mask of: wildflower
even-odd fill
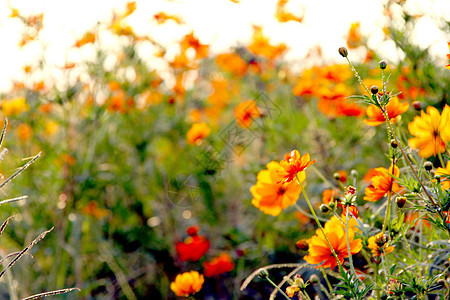
[[[200,291],[203,285],[204,281],[204,276],[195,271],[191,271],[176,275],[175,281],[172,282],[170,286],[171,290],[178,296],[183,297],[188,297]]]
[[[337,266],[337,261],[327,243],[324,235],[320,229],[318,229],[315,236],[311,237],[309,241],[309,254],[303,258],[310,264],[321,264],[317,267],[329,268],[332,269]],[[347,240],[347,233],[345,230],[345,225],[335,217],[333,217],[324,225],[324,232],[336,254],[341,264],[343,263],[344,259],[348,257]],[[354,239],[355,230],[349,225],[348,238],[349,238],[350,254],[357,254],[362,248],[362,244],[361,239]]]
[[[348,33],[347,41],[347,45],[349,49],[353,49],[358,47],[362,45],[362,37],[360,31],[360,26],[359,22],[355,23],[352,23]]]
[[[191,126],[187,133],[187,142],[190,144],[196,145],[200,145],[203,141],[204,139],[208,137],[210,133],[210,129],[206,124],[205,122],[199,122],[201,123],[196,123]]]
[[[47,136],[52,136],[58,132],[59,128],[59,126],[57,122],[53,120],[49,120],[45,122],[45,132]]]
[[[202,45],[198,39],[194,37],[193,32],[192,31],[191,33],[186,35],[182,41],[180,43],[182,48],[182,52],[184,52],[188,49],[190,48],[194,49],[196,54],[195,58],[198,59],[204,58],[208,55],[209,47],[208,45]]]
[[[450,161],[448,162],[447,163],[446,168],[444,168],[440,167],[436,169],[435,176],[440,175],[444,175],[442,176],[441,177],[441,185],[443,190],[449,189],[450,187]]]
[[[380,256],[389,253],[393,251],[395,247],[393,246],[386,246],[387,242],[387,238],[385,234],[383,233],[379,233],[378,235],[372,236],[368,239],[368,246],[374,256]]]
[[[183,242],[178,242],[176,245],[176,250],[178,255],[182,261],[197,261],[201,259],[210,247],[210,243],[208,239],[204,236],[198,235],[198,228],[194,227],[189,227],[187,231],[189,235]]]
[[[215,276],[232,271],[234,269],[235,265],[232,260],[230,256],[226,253],[221,253],[218,257],[214,257],[211,261],[205,261],[203,264],[204,269],[204,273],[206,277],[211,277]]]
[[[253,26],[254,31],[253,35],[253,39],[252,43],[248,48],[252,53],[256,55],[260,55],[266,58],[270,61],[272,61],[281,56],[287,50],[287,46],[285,44],[281,44],[276,46],[270,45],[268,38],[263,35],[261,26]]]
[[[398,178],[399,174],[399,170],[397,166],[391,167],[387,170],[382,167],[375,169],[371,178],[372,184],[365,189],[365,193],[364,200],[371,201],[377,201],[383,197],[388,193],[395,192],[399,191],[400,189],[399,185],[395,182],[394,178],[389,174],[391,174]]]
[[[339,199],[340,195],[339,190],[337,189],[327,189],[323,191],[322,196],[322,202],[327,205],[329,205],[334,202],[334,201]],[[340,205],[340,202],[337,203]]]
[[[334,179],[341,182],[341,183],[345,183],[347,181],[348,177],[348,173],[344,170],[339,170],[333,174]]]
[[[397,98],[393,98],[395,99],[390,100],[386,107],[386,111],[389,119],[391,123],[394,123],[396,117],[406,112],[409,107],[409,104],[405,102],[401,104]],[[367,106],[366,113],[369,118],[363,121],[370,126],[377,126],[385,122],[385,117],[381,111],[378,107],[374,105]]]
[[[252,200],[252,204],[267,214],[274,216],[276,216],[285,208],[296,203],[301,191],[301,187],[296,181],[284,182],[277,182],[278,175],[277,172],[284,170],[278,162],[273,161],[267,164],[267,169],[259,172],[257,176],[257,183],[250,188],[250,190],[254,198]],[[298,173],[299,181],[303,182],[305,179],[305,172]]]
[[[421,116],[416,116],[412,122],[407,125],[410,133],[416,137],[408,140],[410,146],[415,149],[419,149],[419,156],[426,158],[432,155],[445,152],[445,143],[450,141],[450,106],[445,105],[441,115],[440,115],[438,110],[434,107],[430,106],[427,107],[427,112],[421,112]]]
[[[82,208],[81,213],[85,215],[92,216],[97,219],[100,220],[107,216],[109,211],[107,209],[101,208],[98,207],[97,202],[93,201],[90,201],[87,205]]]
[[[216,63],[220,68],[232,73],[235,75],[242,76],[246,74],[248,68],[247,64],[241,57],[241,56],[236,53],[223,53],[225,54],[220,54],[216,56],[215,61],[216,59]]]
[[[90,43],[94,43],[96,39],[96,38],[95,34],[90,32],[86,32],[82,38],[78,40],[75,44],[76,47],[80,47],[86,44]]]
[[[284,159],[279,163],[283,169],[277,172],[279,177],[277,182],[289,182],[293,181],[297,174],[303,171],[308,167],[315,163],[316,160],[310,161],[310,156],[308,152],[301,157],[298,150],[293,150],[290,152],[285,154]]]
[[[18,115],[29,110],[30,108],[25,98],[23,97],[17,97],[7,100],[3,100],[1,103],[1,109],[2,113],[6,116]]]
[[[305,284],[304,280],[299,276],[301,275],[296,274],[294,278],[294,280],[290,279],[288,281],[291,285],[286,288],[286,294],[290,297],[294,297],[295,294],[306,289],[308,283]],[[297,299],[303,299],[303,295],[299,294],[299,298]]]
[[[33,130],[30,125],[24,123],[20,123],[17,129],[17,134],[19,139],[24,142],[30,139],[33,135]]]
[[[280,22],[285,22],[294,21],[301,22],[303,21],[303,17],[298,17],[287,11],[286,6],[288,2],[288,0],[278,0],[276,8],[276,12],[275,15],[276,19]]]
[[[261,116],[261,113],[259,109],[254,100],[249,100],[239,104],[235,109],[234,112],[235,118],[237,123],[240,127],[247,128],[252,124],[253,120]]]
[[[169,20],[172,20],[178,24],[182,24],[183,23],[181,19],[177,16],[173,15],[169,15],[164,12],[160,12],[156,14],[152,17],[155,19],[158,24],[162,24]]]

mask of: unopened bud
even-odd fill
[[[338,50],[340,55],[343,57],[347,57],[348,56],[348,52],[346,48],[344,47],[340,47]]]
[[[333,178],[337,181],[339,181],[341,177],[341,175],[337,172],[336,171],[333,175]]]
[[[356,178],[358,175],[358,171],[357,171],[353,169],[353,171],[352,169],[350,173],[353,178]]]
[[[328,205],[324,204],[320,205],[320,210],[321,212],[326,214],[327,213],[330,211],[330,207]]]
[[[397,149],[398,145],[395,139],[392,139],[390,143],[391,147],[395,149],[396,147]]]
[[[387,65],[387,62],[385,60],[381,60],[379,63],[379,65],[380,69],[384,69],[382,70],[386,69]]]
[[[319,277],[315,274],[312,274],[309,279],[309,282],[312,284],[318,284],[320,281]]]
[[[375,85],[374,84],[371,88],[371,93],[375,95],[375,94],[379,93],[377,92],[379,91],[377,86]]]
[[[424,163],[424,167],[426,171],[431,171],[433,167],[433,164],[430,162],[428,161]]]
[[[421,111],[422,109],[422,103],[418,101],[414,101],[412,104],[415,110],[417,111]]]
[[[302,239],[296,242],[296,246],[298,249],[303,251],[307,251],[309,248],[308,240],[306,239]]]
[[[403,208],[406,202],[406,197],[400,196],[396,198],[396,201],[397,207],[402,208]]]

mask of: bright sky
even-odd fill
[[[252,24],[263,26],[263,30],[273,43],[286,43],[290,49],[286,58],[294,61],[304,57],[308,50],[316,45],[321,45],[325,57],[335,60],[339,59],[336,48],[345,45],[345,36],[352,22],[361,22],[361,32],[369,37],[369,46],[382,52],[388,61],[395,61],[403,57],[395,51],[391,42],[384,42],[382,29],[384,25],[382,1],[368,0],[290,0],[288,6],[292,13],[300,15],[305,11],[304,23],[293,22],[279,23],[274,16],[276,0],[243,0],[238,4],[225,0],[137,0],[137,10],[127,19],[138,35],[147,34],[164,45],[171,45],[192,30],[202,43],[210,44],[213,52],[224,51],[235,45],[248,42],[252,34]],[[48,64],[63,65],[67,58],[73,61],[83,58],[86,53],[69,50],[75,41],[102,19],[110,19],[113,9],[124,9],[127,0],[10,0],[9,5],[17,8],[25,16],[36,13],[44,12],[44,28],[39,36],[46,45],[45,56]],[[41,47],[28,45],[21,51],[17,46],[21,38],[20,31],[21,25],[17,20],[9,19],[10,10],[7,1],[0,1],[0,36],[2,40],[2,54],[0,58],[0,92],[9,89],[11,85],[11,78],[20,79],[23,75],[23,66],[32,62],[42,51]],[[444,64],[448,52],[447,41],[450,37],[438,30],[436,18],[422,17],[414,29],[416,40],[423,48],[430,46],[436,57],[441,57]],[[450,7],[447,0],[408,0],[407,6],[411,14],[422,14],[438,16],[450,22]],[[181,16],[187,25],[180,26],[170,21],[162,25],[157,25],[152,19],[153,15],[161,11]]]

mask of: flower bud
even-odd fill
[[[344,47],[340,47],[338,50],[340,55],[343,57],[347,57],[348,56],[348,52],[346,48]]]
[[[387,62],[385,60],[381,60],[379,63],[380,70],[381,68],[382,70],[386,69],[387,65]]]
[[[426,171],[431,171],[433,167],[433,164],[430,162],[428,161],[424,163],[424,167]]]
[[[353,169],[353,171],[352,169],[350,173],[353,178],[356,178],[358,175],[358,171]]]
[[[398,208],[403,208],[406,202],[406,197],[400,196],[396,198],[396,203]]]
[[[329,212],[330,211],[330,207],[328,205],[324,204],[323,204],[321,205],[320,206],[320,211],[325,214]]]
[[[417,111],[421,111],[422,109],[422,103],[418,101],[414,101],[412,104],[415,110]]]
[[[398,145],[395,139],[392,139],[390,142],[391,147],[394,148],[394,149],[398,147]]]
[[[298,249],[303,251],[307,251],[309,248],[308,240],[306,239],[302,239],[296,242],[296,246]]]
[[[339,181],[341,177],[341,175],[337,172],[336,171],[333,175],[333,178],[337,181]]]
[[[309,282],[312,284],[316,284],[320,283],[320,279],[319,278],[316,274],[312,274],[309,279]]]
[[[375,95],[375,94],[379,93],[377,92],[379,91],[377,86],[375,85],[374,84],[371,88],[371,93]]]

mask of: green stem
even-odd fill
[[[291,298],[279,287],[268,277],[264,278],[276,289],[278,290],[278,292],[282,294],[286,299],[291,300]]]
[[[390,225],[391,213],[391,203],[392,193],[390,190],[388,193],[387,205],[384,222],[383,221],[382,233],[384,233],[386,229],[388,221],[389,219],[389,223]]]
[[[438,151],[438,156],[440,163],[443,169],[444,167],[445,169],[445,164],[441,153],[439,152]]]
[[[338,257],[334,249],[331,245],[331,243],[330,243],[318,218],[304,189],[302,184],[297,175],[296,174],[296,178],[301,188],[302,192],[303,195],[314,218],[326,241],[332,253],[336,260],[340,270],[342,269],[342,266]]]
[[[320,269],[323,275],[328,287],[331,293],[332,290],[332,287],[330,282],[329,281],[328,277],[324,269],[321,267]]]
[[[358,276],[354,267],[352,257],[350,245],[349,232],[349,228],[348,224],[349,218],[349,207],[350,206],[346,205],[346,223],[345,221],[346,229],[347,247],[349,259],[350,268],[352,272],[356,279],[360,280]]]
[[[362,79],[356,69],[353,65],[348,58],[347,56],[346,58],[351,68],[354,73],[354,74],[358,81],[364,88],[370,97],[372,95],[368,88],[366,87],[362,80]]]

